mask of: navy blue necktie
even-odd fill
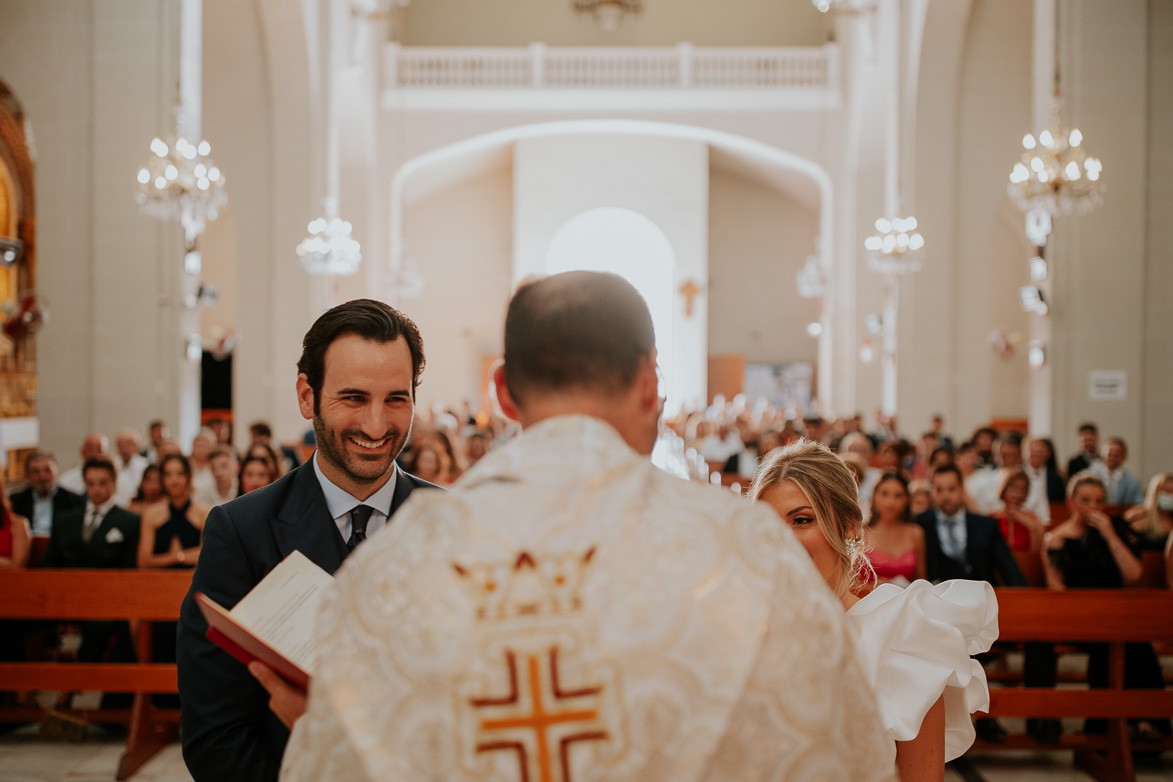
[[[352,551],[367,538],[366,530],[370,518],[375,509],[368,505],[363,504],[355,507],[350,513],[352,528],[352,533],[347,544],[349,550]]]

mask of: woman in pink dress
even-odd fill
[[[903,586],[926,577],[925,541],[922,528],[911,521],[908,482],[899,472],[885,472],[874,487],[868,525],[864,528],[865,551],[876,577],[876,583],[893,583]]]

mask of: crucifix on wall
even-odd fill
[[[694,301],[705,289],[697,284],[692,278],[688,278],[679,289],[679,293],[685,297],[685,317],[691,318],[693,314],[693,305]]]

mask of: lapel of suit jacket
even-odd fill
[[[388,523],[410,494],[415,487],[411,478],[399,468],[398,464],[393,463],[393,468],[394,472],[393,479],[395,482],[391,506],[388,517]]]
[[[282,559],[297,549],[330,574],[335,573],[348,553],[346,546],[331,516],[311,460],[295,469],[290,476],[290,486],[281,505],[270,519],[270,525]]]
[[[109,546],[106,541],[106,537],[112,529],[116,528],[119,517],[120,508],[113,505],[101,519],[90,538],[85,544],[90,551],[101,551]],[[82,529],[84,529],[85,514],[83,509],[82,524]]]

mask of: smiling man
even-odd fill
[[[394,461],[407,440],[414,414],[415,390],[425,363],[422,339],[413,321],[382,302],[363,299],[342,304],[324,313],[305,334],[296,387],[299,412],[313,423],[319,449],[311,460],[272,484],[212,510],[205,527],[200,561],[182,608],[178,636],[178,657],[184,758],[195,781],[275,780],[291,725],[301,713],[305,693],[292,689],[259,663],[247,668],[205,638],[207,627],[193,598],[197,590],[230,609],[285,557],[297,549],[329,573],[335,573],[349,553],[385,524],[414,488],[433,486],[399,470]]]

